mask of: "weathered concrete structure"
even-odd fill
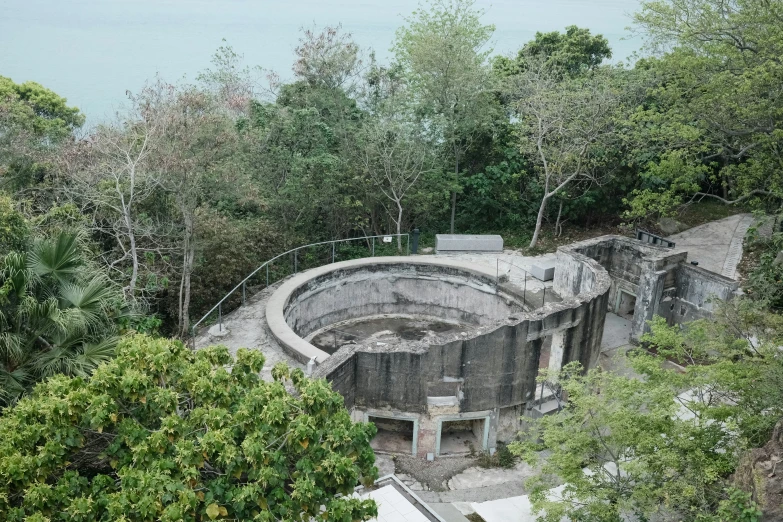
[[[273,296],[267,308],[268,325],[281,344],[302,360],[313,357],[320,363],[314,376],[328,378],[359,421],[370,417],[412,422],[411,452],[423,456],[440,454],[448,432],[466,432],[480,449],[493,449],[499,436],[506,439],[519,428],[518,419],[535,399],[543,343],[551,343],[549,367],[556,369],[570,361],[579,361],[586,367],[592,367],[598,357],[610,283],[608,276],[598,263],[579,253],[565,250],[557,256],[578,269],[576,276],[565,269],[559,272],[569,280],[560,284],[564,299],[531,311],[515,288],[498,283],[495,273],[470,265],[440,258],[377,258],[342,262],[309,271],[290,279]],[[382,314],[430,315],[470,324],[473,328],[461,334],[436,335],[423,340],[386,343],[371,342],[345,346],[330,357],[302,339],[321,327],[347,319]]]
[[[707,316],[712,309],[711,297],[729,299],[737,287],[737,282],[686,263],[688,254],[618,236],[605,236],[562,247],[557,251],[552,289],[560,298],[539,307],[525,300],[526,295],[488,267],[435,256],[370,258],[336,263],[300,273],[284,283],[271,297],[265,311],[269,330],[284,350],[303,363],[316,361],[314,376],[329,379],[357,420],[374,420],[389,444],[377,449],[429,457],[466,452],[471,448],[493,450],[498,440],[508,440],[518,431],[523,414],[544,413],[541,402],[548,400],[535,380],[542,366],[556,372],[566,363],[578,360],[585,369],[596,366],[607,310],[632,320],[632,340],[637,342],[656,313],[676,324]],[[460,325],[457,329],[427,335],[418,339],[369,337],[341,347],[331,356],[305,340],[344,322],[380,317],[434,318]]]
[[[562,249],[581,253],[597,261],[608,273],[612,281],[609,297],[609,310],[621,316],[632,317],[633,326],[631,338],[635,343],[649,328],[647,322],[657,315],[664,317],[672,324],[679,324],[709,316],[714,307],[713,299],[728,300],[738,288],[738,282],[721,275],[687,264],[687,252],[674,253],[671,249],[642,242],[620,236],[602,236],[597,238],[572,244]],[[574,270],[574,267],[562,266],[557,269]],[[556,284],[555,290],[562,292]]]

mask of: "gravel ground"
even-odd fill
[[[441,458],[431,461],[411,456],[396,456],[395,461],[396,473],[401,473],[412,477],[432,491],[448,491],[447,483],[449,479],[467,469],[477,465],[475,458],[465,457],[453,457]]]

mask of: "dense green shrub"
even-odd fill
[[[265,361],[262,353],[240,349],[234,361],[225,347],[213,347],[193,353],[179,342],[138,335],[124,339],[118,346],[116,358],[98,368],[90,378],[55,377],[43,384],[0,418],[0,519],[10,521],[195,521],[219,519],[266,521],[278,520],[309,521],[315,516],[328,521],[366,520],[377,514],[375,502],[348,497],[358,482],[371,481],[378,475],[369,441],[376,434],[373,424],[353,424],[341,398],[324,380],[311,380],[281,364],[273,369],[274,382],[264,382],[257,376]]]

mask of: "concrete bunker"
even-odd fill
[[[666,318],[669,324],[680,324],[708,316],[713,312],[715,300],[729,300],[740,286],[737,281],[687,263],[688,252],[674,252],[668,247],[650,244],[621,236],[607,235],[569,245],[560,249],[582,254],[598,262],[607,272],[611,280],[609,295],[609,311],[632,322],[631,341],[635,343],[649,330],[648,322],[656,315]]]
[[[379,451],[413,453],[422,457],[494,450],[498,440],[507,441],[520,427],[520,416],[543,403],[536,377],[543,366],[557,371],[567,362],[578,361],[586,368],[593,367],[598,359],[610,285],[606,271],[594,260],[575,251],[560,251],[556,257],[565,270],[556,270],[553,288],[558,298],[544,305],[525,302],[525,296],[512,285],[503,283],[494,271],[452,259],[396,257],[352,260],[314,269],[292,277],[273,294],[265,310],[270,331],[284,349],[303,363],[313,359],[318,364],[313,376],[327,378],[341,395],[356,421],[373,420],[380,431],[374,443]],[[440,331],[426,327],[414,336],[399,335],[393,328],[337,343],[334,332],[344,325],[355,326],[377,319],[390,320],[438,321],[452,325]],[[324,334],[332,337],[332,355],[309,342]]]

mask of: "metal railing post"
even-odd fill
[[[375,251],[375,237],[373,237],[372,240],[372,253],[371,257],[374,257]]]
[[[222,331],[222,303],[220,303],[218,308],[219,314],[219,322],[218,320],[219,327],[219,331]]]
[[[267,264],[266,267],[266,287],[270,286],[269,285],[269,264]]]
[[[332,263],[336,262],[335,261],[335,247],[336,243],[334,241],[332,244]]]
[[[545,285],[543,289],[542,306],[546,305],[545,304],[546,290],[546,286]]]
[[[242,284],[242,304],[244,305],[246,302],[246,284],[244,281]]]
[[[526,290],[527,276],[527,272],[523,270],[524,274],[525,274],[524,279],[523,299],[523,304],[526,303]]]
[[[294,274],[296,274],[298,270],[298,249],[294,250]]]

